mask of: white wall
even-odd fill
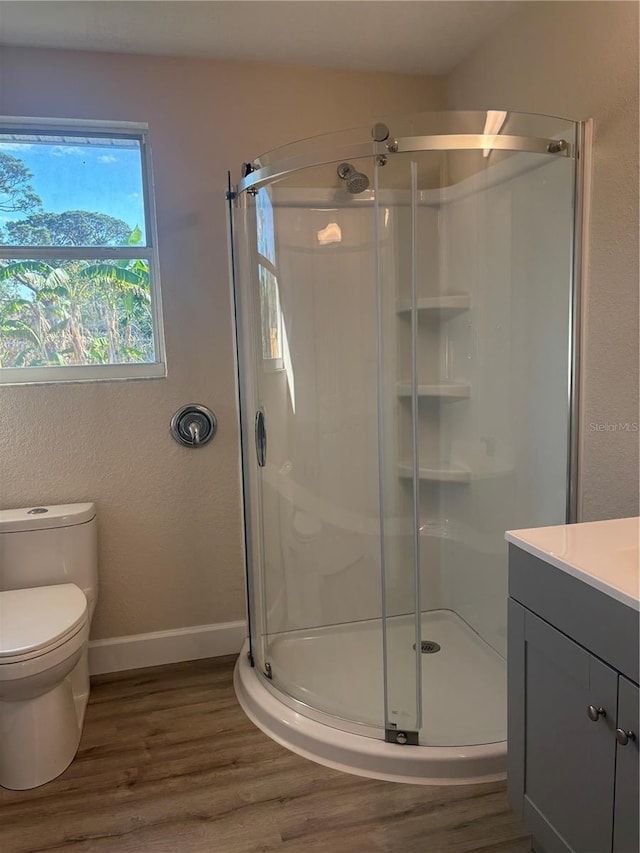
[[[453,109],[501,109],[552,114],[571,118],[595,120],[595,142],[586,318],[587,336],[583,364],[584,371],[582,489],[582,520],[634,515],[638,513],[638,432],[618,430],[617,425],[638,423],[638,4],[631,2],[529,2],[495,32],[448,76],[448,106]],[[593,425],[616,425],[613,429],[595,430]]]
[[[92,636],[102,638],[234,620],[244,616],[236,401],[228,282],[225,190],[228,168],[237,180],[240,164],[263,151],[303,137],[370,122],[372,116],[438,108],[442,82],[428,77],[343,72],[262,65],[109,54],[4,48],[0,55],[0,115],[148,121],[150,128],[158,212],[159,241],[169,377],[159,380],[0,388],[0,506],[9,507],[94,499],[98,504],[100,549],[100,595]],[[175,409],[189,401],[208,404],[219,417],[219,432],[212,444],[196,452],[181,448],[169,437],[168,424]]]

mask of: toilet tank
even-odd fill
[[[89,603],[90,617],[95,607],[98,589],[97,566],[97,534],[96,509],[93,502],[52,506],[32,507],[0,511],[0,591],[68,583],[75,583],[85,594]]]

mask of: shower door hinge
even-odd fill
[[[391,743],[402,745],[419,745],[418,732],[416,731],[399,730],[395,728],[385,728],[385,741]]]
[[[265,661],[264,670],[264,674],[267,679],[272,680],[273,675],[272,674],[272,668],[270,663],[266,662]]]

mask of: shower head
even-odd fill
[[[351,164],[347,163],[341,163],[337,169],[337,174],[341,179],[346,181],[346,189],[352,194],[358,194],[364,192],[369,186],[369,178],[363,173],[357,172]]]
[[[347,190],[353,194],[358,194],[364,192],[369,186],[369,179],[364,173],[354,172],[347,180]]]

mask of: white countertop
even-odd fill
[[[640,610],[640,518],[636,517],[575,524],[509,531],[504,535],[507,541],[560,569],[636,610]]]

